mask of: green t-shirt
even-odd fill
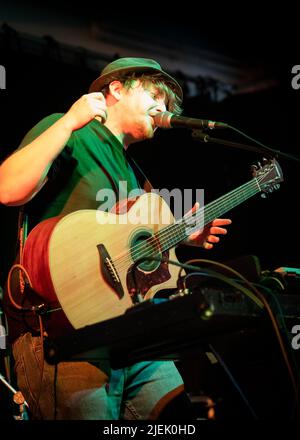
[[[123,147],[116,137],[104,126],[94,119],[83,128],[73,132],[65,147],[53,163],[48,173],[48,180],[43,187],[25,207],[29,220],[29,231],[38,223],[45,219],[59,215],[64,215],[82,209],[101,209],[101,203],[99,199],[99,190],[113,190],[116,195],[116,200],[120,200],[128,196],[123,192],[119,193],[119,181],[126,181],[128,192],[135,189],[141,191],[140,186]],[[31,312],[21,312],[13,307],[6,293],[5,298],[5,308],[10,330],[10,341],[13,342],[19,335],[28,331],[38,334],[39,323],[36,315]],[[42,120],[30,130],[23,140],[19,148],[23,147],[32,141],[60,118],[63,114],[53,114]],[[29,308],[34,304],[40,304],[42,299],[29,292],[23,295],[16,291],[14,297],[17,303]],[[46,314],[47,331],[51,328],[57,328],[62,312]],[[133,163],[134,170],[142,182],[139,168]]]
[[[103,125],[94,119],[84,127],[73,132],[63,150],[53,163],[48,173],[48,181],[36,196],[26,206],[26,210],[29,214],[30,228],[42,220],[59,215],[64,215],[82,209],[99,209],[104,202],[105,209],[112,209],[110,201],[106,197],[107,192],[112,191],[115,195],[115,201],[121,200],[127,197],[130,191],[139,189],[140,185],[130,164],[123,146],[115,136]],[[44,131],[60,118],[64,114],[52,114],[42,120],[30,130],[21,143],[20,148],[31,142]]]

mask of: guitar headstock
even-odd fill
[[[263,161],[263,165],[260,164],[252,166],[252,172],[253,176],[257,181],[260,188],[263,193],[268,193],[272,192],[280,187],[280,184],[283,180],[283,174],[280,166],[275,159],[270,160],[264,159]]]

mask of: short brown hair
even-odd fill
[[[124,86],[127,91],[131,88],[135,80],[139,80],[142,85],[153,84],[163,96],[164,94],[167,110],[177,115],[181,114],[183,110],[180,105],[181,101],[180,97],[175,93],[166,80],[164,76],[159,73],[145,74],[135,72],[133,73],[127,73],[123,75],[117,75],[109,80],[111,82],[116,80],[121,82]],[[106,84],[101,91],[105,96],[109,93],[109,84]]]

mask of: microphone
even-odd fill
[[[181,128],[202,129],[223,129],[228,127],[227,123],[217,122],[213,121],[186,117],[175,115],[170,112],[166,111],[167,112],[159,112],[154,116],[154,120],[157,127],[165,129],[175,128],[177,127]]]

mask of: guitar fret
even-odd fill
[[[260,188],[255,178],[249,182],[221,197],[202,208],[195,215],[184,218],[175,223],[164,228],[156,233],[155,235],[158,239],[160,243],[160,247],[162,252],[167,250],[179,243],[188,237],[191,233],[196,231],[205,226],[215,219],[218,218],[254,195],[260,191]],[[190,222],[194,217],[197,221],[197,225],[193,227]]]

